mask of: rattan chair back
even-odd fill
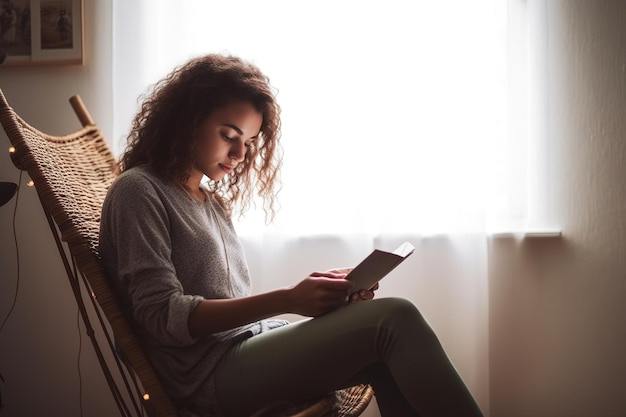
[[[70,102],[83,126],[68,134],[61,136],[50,135],[42,132],[27,123],[10,107],[4,95],[0,89],[0,121],[13,147],[11,157],[16,167],[27,172],[32,180],[45,212],[55,223],[50,226],[58,231],[60,238],[68,247],[71,257],[64,260],[73,287],[82,281],[88,288],[87,293],[93,295],[112,330],[114,339],[113,354],[116,359],[122,357],[136,374],[140,382],[139,392],[131,393],[139,396],[138,401],[156,417],[173,417],[177,415],[171,401],[165,393],[119,306],[101,266],[98,248],[98,242],[101,208],[107,191],[117,174],[116,161],[102,134],[78,96],[71,97]],[[106,364],[102,364],[109,383],[119,384]],[[132,407],[120,405],[122,414],[132,414]],[[124,395],[119,391],[114,393],[117,402],[125,401]],[[80,291],[74,292],[80,307],[84,302]],[[73,268],[68,263],[75,263],[79,275],[74,277]],[[108,331],[105,326],[97,331]]]

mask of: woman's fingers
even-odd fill
[[[355,292],[350,295],[349,302],[352,303],[356,303],[361,301],[365,301],[373,299],[375,295],[374,291],[378,289],[378,283],[376,283],[372,288],[371,290],[363,290],[363,289]]]
[[[307,316],[313,317],[324,314],[337,308],[345,304],[347,296],[352,288],[353,283],[344,279],[344,275],[325,272],[314,272],[292,288],[292,292],[294,299],[295,312]]]
[[[346,275],[350,273],[354,268],[350,267],[345,267],[341,268],[335,268],[328,271],[326,272],[337,274],[341,274]]]

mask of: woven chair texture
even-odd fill
[[[156,413],[156,417],[177,417],[176,411],[163,389],[136,338],[130,328],[104,275],[98,251],[100,212],[107,190],[116,176],[116,161],[96,124],[87,125],[69,134],[61,136],[48,135],[31,126],[10,108],[6,99],[0,90],[0,121],[15,150],[11,158],[18,169],[26,170],[33,181],[43,208],[54,220],[62,239],[66,243],[79,271],[87,280],[112,330],[118,348],[137,375],[145,391],[150,397],[150,406]],[[79,109],[83,102],[78,102]]]
[[[116,161],[101,132],[78,96],[71,97],[70,101],[83,127],[63,136],[54,136],[41,132],[24,121],[9,105],[4,95],[0,89],[0,121],[15,150],[11,158],[17,168],[27,171],[33,181],[45,212],[53,219],[61,239],[65,242],[81,276],[85,279],[112,331],[116,346],[115,352],[139,379],[143,393],[149,393],[149,401],[139,400],[149,416],[162,417],[177,417],[177,413],[171,401],[165,392],[120,307],[104,274],[98,250],[98,242],[101,208],[107,191],[117,174]],[[357,385],[334,393],[313,403],[299,406],[289,405],[277,405],[256,413],[253,417],[288,415],[302,417],[347,417],[361,415],[374,394],[369,385]],[[103,324],[101,331],[109,331]],[[79,305],[84,301],[77,299]]]

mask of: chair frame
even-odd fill
[[[32,179],[60,255],[82,319],[98,360],[121,416],[144,415],[144,411],[151,417],[178,417],[177,413],[127,322],[104,274],[100,261],[97,245],[77,222],[68,216],[62,203],[52,190],[45,172],[32,155],[34,150],[25,138],[29,135],[42,137],[51,144],[64,144],[85,139],[88,146],[92,146],[109,164],[111,182],[115,176],[116,170],[115,159],[100,131],[79,96],[70,97],[70,103],[82,125],[80,129],[63,136],[51,136],[36,129],[23,120],[9,105],[4,95],[0,89],[0,121],[14,148],[10,158],[17,168],[27,172]],[[83,291],[88,294],[100,325],[96,333],[83,298]],[[118,375],[122,382],[117,381],[105,358],[106,348],[114,359]],[[100,332],[106,341],[104,350],[98,338]]]

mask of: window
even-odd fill
[[[115,1],[116,42],[115,137],[123,137],[136,110],[136,98],[144,89],[192,56],[210,52],[229,52],[256,63],[271,79],[283,110],[283,144],[284,152],[283,187],[279,195],[281,206],[273,228],[291,233],[384,232],[438,233],[486,230],[490,226],[519,228],[526,211],[526,100],[519,84],[525,78],[524,31],[525,2],[519,0],[377,1],[233,1],[225,2],[194,0],[176,3],[146,0],[135,2]],[[262,213],[249,213],[239,226],[245,231],[264,226]],[[509,71],[521,62],[522,72]],[[510,218],[517,218],[519,224],[511,226]]]

